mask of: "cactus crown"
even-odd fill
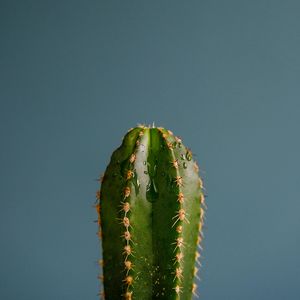
[[[199,168],[193,157],[191,150],[184,146],[180,138],[174,136],[172,132],[160,127],[153,127],[139,126],[129,130],[123,139],[121,146],[113,152],[110,163],[101,179],[101,189],[96,192],[97,201],[96,206],[99,226],[98,235],[102,240],[103,256],[101,263],[104,275],[100,277],[104,284],[104,292],[100,293],[103,298],[110,300],[123,299],[129,300],[166,299],[191,299],[193,294],[197,296],[195,280],[198,275],[197,263],[200,256],[204,210],[205,205],[202,180],[199,175]]]

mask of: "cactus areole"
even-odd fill
[[[140,125],[129,130],[123,139],[121,146],[114,151],[104,174],[100,179],[101,189],[97,191],[98,235],[102,242],[103,258],[100,262],[104,272],[98,277],[103,281],[104,290],[100,294],[101,298],[109,300],[127,299],[125,300],[172,299],[192,300],[193,294],[197,296],[198,260],[200,256],[204,210],[204,197],[202,180],[199,175],[199,167],[193,158],[191,150],[185,147],[180,139],[170,131],[160,127],[149,127]]]

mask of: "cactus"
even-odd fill
[[[103,269],[103,274],[99,277],[103,282],[104,290],[100,295],[102,299],[112,300],[123,299],[127,300],[170,299],[188,300],[197,294],[196,278],[198,278],[198,269],[200,254],[205,203],[204,199],[203,184],[199,174],[199,167],[193,158],[191,150],[183,145],[181,139],[173,135],[171,131],[158,127],[140,125],[129,130],[123,139],[121,146],[113,152],[110,162],[103,176],[99,179],[102,188],[97,191],[96,207],[98,214],[98,235],[102,240],[103,260],[99,261]]]

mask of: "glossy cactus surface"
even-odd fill
[[[185,147],[180,139],[170,131],[160,127],[149,127],[141,125],[128,131],[123,140],[121,146],[114,151],[104,174],[101,179],[101,188],[97,193],[97,207],[99,229],[98,234],[102,241],[103,259],[100,263],[103,267],[103,274],[99,277],[103,280],[104,290],[100,295],[107,300],[124,299],[128,300],[169,299],[191,299],[197,293],[195,280],[198,275],[197,262],[200,256],[204,210],[204,201],[203,184],[199,174],[199,168],[193,157],[191,150]]]

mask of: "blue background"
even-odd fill
[[[155,124],[172,130],[197,156],[208,195],[202,274],[199,288],[200,300],[267,300],[300,300],[300,192],[299,127],[300,99],[300,2],[296,0],[160,1],[34,1],[0,0],[0,133],[1,137],[0,174],[0,298],[7,300],[98,299],[97,261],[101,252],[96,233],[96,213],[93,205],[98,184],[95,180],[104,170],[114,149],[118,147],[125,132],[138,123]]]

